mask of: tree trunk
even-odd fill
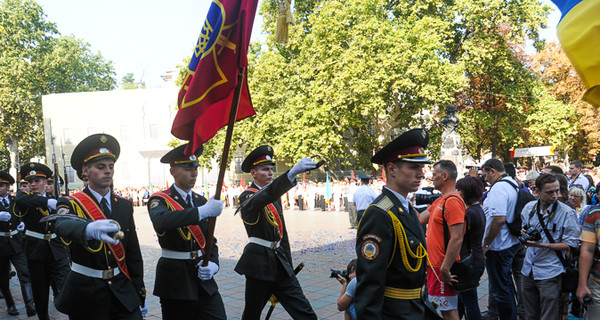
[[[18,175],[20,165],[19,160],[18,146],[19,138],[14,135],[7,135],[8,150],[10,155],[10,162],[11,166],[9,172],[17,181],[17,186],[20,182],[20,178]]]

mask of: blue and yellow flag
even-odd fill
[[[583,99],[593,105],[600,106],[600,0],[552,0],[556,6],[560,9],[562,16],[557,28],[558,37],[561,43],[563,49],[581,78],[587,90],[584,94]]]

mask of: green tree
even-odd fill
[[[128,90],[129,89],[136,89],[145,88],[145,83],[141,80],[137,82],[135,81],[135,77],[133,73],[128,73],[122,78],[121,83],[121,88]]]
[[[115,87],[114,70],[111,61],[105,61],[100,54],[91,53],[88,44],[71,36],[65,37],[60,35],[54,23],[48,21],[40,5],[31,0],[5,0],[0,3],[0,122],[5,134],[0,136],[0,145],[10,152],[11,164],[24,161],[44,153],[43,147],[44,143],[41,98],[43,94],[100,90],[109,90]]]

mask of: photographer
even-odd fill
[[[348,265],[346,270],[346,274],[337,274],[336,278],[342,285],[342,289],[339,296],[337,300],[337,307],[339,311],[345,311],[345,320],[356,320],[356,312],[353,303],[353,298],[355,293],[356,287],[356,264],[357,260],[353,259]]]
[[[521,215],[523,223],[522,236],[518,239],[527,246],[526,255],[522,270],[522,286],[525,309],[527,319],[542,319],[547,320],[560,319],[560,301],[562,277],[565,269],[557,254],[563,255],[571,247],[577,246],[579,235],[579,228],[574,210],[567,205],[557,200],[560,188],[556,176],[551,174],[541,174],[536,180],[536,189],[540,200],[532,201],[523,208]]]
[[[454,163],[448,160],[440,160],[433,165],[433,186],[442,193],[442,197],[438,198],[427,210],[420,214],[419,219],[422,225],[428,224],[426,237],[429,259],[431,263],[428,268],[427,279],[429,300],[438,304],[438,308],[441,312],[444,319],[459,319],[458,306],[458,293],[450,287],[452,283],[458,282],[457,277],[451,274],[450,269],[458,257],[462,245],[466,208],[464,203],[456,188],[457,169]]]

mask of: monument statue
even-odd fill
[[[462,147],[460,135],[457,131],[459,120],[455,114],[457,110],[456,106],[449,104],[445,110],[447,114],[441,121],[444,128],[441,145],[440,156],[441,159],[453,161],[457,166],[459,175],[460,177],[464,167],[464,163],[462,151]]]

